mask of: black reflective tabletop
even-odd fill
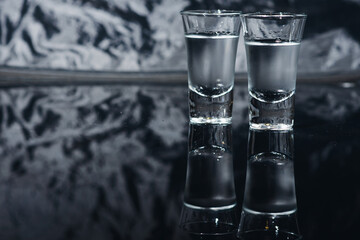
[[[66,84],[30,84],[23,75],[20,84],[2,84],[0,91],[0,239],[145,239],[189,239],[193,237],[186,234],[178,228],[183,202],[187,165],[189,124],[186,80],[175,83],[163,81],[145,82],[129,81],[101,84],[101,78],[97,83],[71,84],[71,75],[66,75]],[[357,229],[360,223],[360,87],[357,81],[343,82],[302,82],[297,83],[294,135],[294,164],[298,225],[304,239],[358,239]],[[247,83],[240,82],[235,85],[232,131],[232,146],[236,199],[239,214],[243,205],[249,134],[247,112]],[[224,235],[217,239],[228,239]]]

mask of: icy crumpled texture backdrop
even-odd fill
[[[273,0],[239,1],[235,0],[223,1],[214,0],[201,2],[194,0],[105,0],[101,1],[87,0],[2,0],[0,4],[0,65],[6,66],[30,67],[60,69],[134,71],[178,71],[186,70],[186,56],[181,19],[179,14],[179,10],[188,9],[222,8],[240,10],[244,12],[280,10],[306,12],[308,16],[299,64],[299,72],[350,71],[360,69],[360,32],[357,28],[360,24],[360,0],[333,0],[329,1],[295,0],[281,1]],[[246,70],[245,56],[242,41],[240,41],[237,59],[237,71],[242,72]]]
[[[176,227],[180,205],[179,194],[183,186],[173,183],[185,179],[183,175],[186,165],[186,121],[186,103],[176,107],[175,102],[181,102],[186,92],[186,87],[181,91],[175,91],[170,87],[144,87],[121,85],[118,86],[72,87],[35,87],[0,90],[0,239],[141,239],[154,235],[161,238],[161,226]],[[167,199],[166,211],[163,207]],[[170,93],[171,97],[163,93]]]

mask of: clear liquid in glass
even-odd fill
[[[297,207],[296,202],[295,185],[293,165],[293,161],[287,156],[283,154],[275,152],[268,152],[266,153],[261,153],[251,157],[248,161],[244,202],[243,207],[244,210],[249,212],[263,214],[286,214],[295,212]]]
[[[300,43],[283,41],[279,39],[273,40],[251,41],[245,42],[248,65],[248,81],[250,109],[249,113],[250,127],[254,129],[263,129],[288,130],[292,128],[294,120],[294,96],[296,83],[297,63]]]
[[[231,122],[232,114],[233,94],[234,76],[235,62],[238,40],[238,36],[228,34],[224,32],[208,32],[204,33],[185,35],[188,53],[188,70],[190,117],[191,123],[214,123],[219,124]]]
[[[214,146],[210,148],[200,148],[189,152],[188,161],[188,168],[184,200],[188,206],[198,208],[209,208],[224,209],[234,207],[236,203],[235,191],[233,173],[233,163],[232,154],[220,147]]]

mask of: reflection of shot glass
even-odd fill
[[[234,233],[237,227],[236,210],[236,201],[233,168],[232,141],[232,124],[226,124],[221,125],[213,124],[190,124],[189,135],[189,144],[188,161],[185,190],[184,195],[184,202],[180,222],[180,228],[186,232],[197,235],[230,235]]]
[[[255,129],[287,130],[292,129],[294,121],[294,98],[296,82],[297,64],[299,49],[306,18],[305,14],[279,13],[254,13],[241,15],[244,28],[244,35],[246,51],[248,71],[249,107],[249,118],[250,128]]]
[[[188,63],[189,104],[190,118],[191,123],[207,123],[222,124],[231,122],[232,114],[233,92],[235,64],[238,41],[241,23],[240,16],[240,12],[220,10],[214,11],[182,11],[181,13],[184,25],[185,36],[187,49]]]
[[[266,131],[250,130],[248,148],[248,158],[244,198],[238,234],[238,237],[243,240],[262,239],[286,239],[293,240],[301,238],[298,227],[296,214],[297,206],[295,188],[293,153],[294,140],[292,131]]]

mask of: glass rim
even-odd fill
[[[275,20],[286,19],[304,19],[308,16],[304,13],[300,13],[282,12],[253,12],[255,13],[250,13],[242,14],[242,17],[246,18],[261,19],[271,19]]]
[[[186,10],[180,11],[181,16],[182,15],[189,16],[201,16],[208,17],[206,16],[212,17],[231,16],[239,16],[241,15],[241,11],[240,11],[217,9],[218,10]]]

